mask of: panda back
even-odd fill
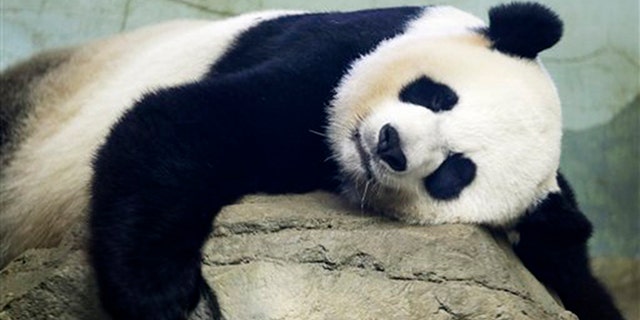
[[[147,93],[189,82],[199,81],[212,65],[228,48],[238,34],[263,20],[283,15],[287,12],[262,12],[217,22],[201,21],[176,21],[153,26],[83,45],[40,54],[3,72],[0,77],[2,106],[0,110],[1,119],[0,216],[0,268],[26,248],[55,245],[60,239],[61,233],[74,221],[85,214],[89,195],[88,186],[91,175],[91,160],[95,152],[119,117]]]

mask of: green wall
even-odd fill
[[[557,11],[565,22],[565,36],[559,45],[542,56],[550,72],[557,81],[564,105],[564,149],[562,167],[567,177],[573,184],[583,209],[596,225],[596,232],[591,244],[592,252],[598,256],[617,256],[639,258],[640,204],[639,120],[640,96],[639,74],[640,68],[639,47],[638,0],[596,1],[578,1],[554,0],[544,2]],[[249,11],[279,8],[319,10],[343,10],[404,4],[423,5],[426,1],[359,0],[355,1],[335,0],[321,1],[267,0],[1,0],[0,68],[4,69],[10,64],[33,53],[47,48],[78,43],[93,38],[135,28],[142,25],[173,18],[198,18],[217,19]],[[486,8],[501,1],[453,0],[447,3],[486,17]]]

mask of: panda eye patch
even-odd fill
[[[465,187],[471,184],[475,177],[477,168],[475,163],[470,159],[459,153],[455,153],[448,156],[436,171],[424,179],[423,183],[427,192],[435,199],[442,200],[449,200],[457,198]]]
[[[422,76],[409,84],[402,89],[399,95],[400,101],[423,106],[435,112],[447,111],[452,109],[458,101],[458,96],[452,89],[445,85],[434,81],[424,76]]]

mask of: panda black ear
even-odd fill
[[[551,47],[558,42],[561,37],[563,29],[563,25],[557,14],[548,8],[540,4],[534,3],[515,3],[499,5],[490,9],[489,14],[489,27],[486,34],[493,43],[493,47],[497,50],[512,55],[532,59],[536,57],[538,53]]]

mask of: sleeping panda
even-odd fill
[[[0,267],[28,248],[54,244],[72,222],[88,214],[91,235],[90,253],[104,309],[115,319],[171,319],[222,318],[216,299],[201,274],[201,248],[212,229],[212,221],[221,208],[250,193],[300,193],[320,189],[335,191],[355,204],[414,224],[471,223],[503,228],[519,235],[513,248],[533,275],[557,293],[566,307],[583,319],[622,319],[607,293],[590,272],[586,246],[592,225],[579,210],[569,185],[558,172],[561,131],[560,102],[553,82],[536,56],[559,41],[563,24],[551,10],[534,3],[514,3],[491,8],[488,25],[476,17],[448,6],[387,8],[343,13],[261,12],[217,22],[180,21],[147,28],[78,47],[42,54],[2,73],[1,100]]]

